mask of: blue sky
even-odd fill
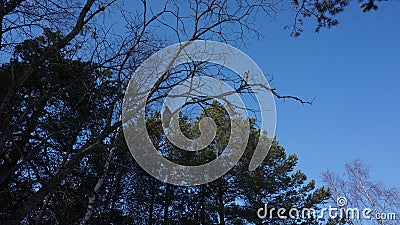
[[[291,22],[293,17],[284,13],[273,21],[264,23],[262,32],[266,35],[260,40],[251,40],[246,48],[242,48],[262,69],[266,73],[271,73],[275,76],[272,85],[282,94],[292,94],[307,100],[316,99],[312,106],[304,105],[291,101],[277,100],[277,114],[278,118],[276,135],[279,142],[290,153],[296,153],[299,157],[298,168],[307,174],[310,179],[320,180],[320,173],[328,168],[339,173],[343,171],[345,162],[358,158],[370,165],[372,177],[394,187],[400,187],[400,148],[398,142],[400,138],[400,37],[400,6],[398,2],[390,3],[382,2],[378,11],[363,14],[356,4],[352,4],[345,12],[338,16],[341,22],[340,26],[327,30],[326,28],[317,34],[313,32],[313,21],[308,21],[305,25],[305,32],[298,38],[289,37],[289,31],[282,28]]]

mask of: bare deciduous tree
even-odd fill
[[[359,160],[354,160],[345,164],[345,171],[343,175],[338,174],[328,171],[322,173],[323,181],[332,191],[332,199],[335,203],[338,197],[345,197],[347,200],[347,204],[342,208],[356,208],[360,210],[360,215],[358,219],[350,214],[341,222],[354,225],[365,224],[372,224],[383,225],[398,224],[398,218],[400,210],[400,201],[399,190],[395,188],[391,188],[382,183],[370,177],[369,167],[367,166]],[[362,211],[367,208],[371,210],[371,219],[363,218]]]
[[[87,184],[90,193],[81,196],[80,202],[85,202],[82,213],[72,221],[85,223],[89,221],[96,205],[96,196],[102,191],[116,150],[115,145],[121,123],[120,118],[122,97],[129,78],[140,64],[154,52],[172,43],[202,39],[216,40],[229,43],[244,44],[251,38],[260,37],[258,17],[263,16],[274,16],[284,1],[202,0],[168,0],[161,2],[118,0],[0,0],[0,59],[2,63],[0,81],[0,201],[6,202],[0,216],[13,225],[32,220],[39,224],[45,220],[57,223],[66,218],[55,213],[59,204],[89,177],[96,177],[94,184]],[[195,73],[206,73],[210,76],[216,76],[212,71],[194,66],[164,74],[151,93],[159,93],[150,97],[147,103],[156,102],[164,96],[163,91],[168,90]],[[290,5],[296,13],[296,21],[302,16],[315,16],[319,13],[332,13],[326,9],[338,7],[339,3],[318,8],[320,1],[303,1],[303,5],[294,0]],[[269,90],[278,98],[290,98],[304,103],[308,103],[292,96],[279,95],[274,88]],[[236,90],[244,92],[250,87],[238,79]],[[317,22],[327,25],[328,15]],[[231,82],[235,82],[234,78],[228,77]],[[309,14],[306,10],[312,10],[313,14]]]

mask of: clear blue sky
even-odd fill
[[[363,13],[355,3],[338,17],[342,22],[339,26],[329,30],[324,29],[318,34],[313,33],[313,20],[306,23],[304,34],[297,38],[288,37],[289,31],[283,30],[283,26],[289,24],[293,18],[286,14],[277,17],[276,21],[266,22],[262,31],[266,36],[262,39],[249,41],[250,45],[243,49],[265,72],[274,74],[273,86],[282,94],[292,94],[310,101],[315,95],[316,99],[312,106],[304,105],[290,101],[283,102],[277,99],[277,139],[289,153],[296,153],[299,157],[299,168],[311,178],[320,181],[320,173],[328,168],[341,173],[345,163],[357,157],[370,165],[372,177],[395,187],[400,187],[400,146],[398,142],[400,138],[400,2],[389,3],[383,2],[377,12]]]

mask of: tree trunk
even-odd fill
[[[149,216],[148,225],[153,225],[153,218],[154,204],[156,192],[154,189],[155,188],[153,185],[153,189],[152,189],[149,209]]]
[[[223,181],[221,177],[220,180],[218,184],[218,210],[220,221],[219,225],[225,225],[225,217],[224,210],[225,212],[223,197],[224,192],[223,187]]]
[[[200,208],[201,206],[200,213],[200,223],[201,225],[205,225],[205,185],[202,185],[201,188],[201,203]]]
[[[170,204],[170,185],[168,184],[166,184],[165,198],[164,211],[164,216],[163,221],[164,219],[163,225],[168,225],[169,223],[168,213]]]
[[[83,225],[87,224],[93,212],[95,200],[96,200],[96,196],[104,183],[105,180],[107,175],[110,163],[112,159],[114,153],[116,149],[116,147],[113,147],[110,151],[105,165],[101,176],[95,186],[93,192],[92,196],[89,199],[86,213],[84,218],[81,220],[80,224]],[[118,135],[118,130],[117,133]],[[118,139],[117,137],[116,140]]]

